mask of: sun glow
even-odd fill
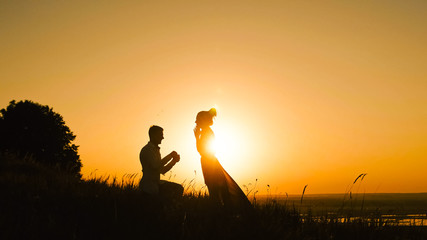
[[[243,158],[245,154],[245,146],[244,135],[241,133],[239,133],[237,128],[228,127],[226,125],[219,123],[215,123],[213,128],[212,128],[215,134],[215,139],[209,144],[211,149],[214,151],[217,157],[225,169],[231,171],[237,171],[243,162]]]

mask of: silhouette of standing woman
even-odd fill
[[[197,149],[201,156],[201,165],[204,177],[205,183],[208,189],[210,198],[219,204],[230,209],[239,210],[251,207],[250,203],[246,196],[237,184],[221,165],[215,155],[215,153],[211,146],[211,144],[214,139],[214,133],[210,127],[213,125],[213,118],[216,117],[216,109],[213,108],[208,111],[202,111],[197,114],[194,131]]]

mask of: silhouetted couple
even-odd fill
[[[205,182],[208,189],[210,198],[217,204],[231,210],[245,209],[252,206],[244,193],[230,175],[226,172],[217,159],[213,150],[210,145],[214,138],[214,134],[211,128],[213,124],[213,119],[217,115],[216,110],[213,108],[208,111],[202,111],[197,114],[194,131],[197,149],[201,157],[201,165]],[[180,159],[179,154],[174,151],[169,154],[165,157],[161,158],[159,145],[163,139],[163,129],[158,126],[152,126],[149,130],[150,141],[141,149],[140,158],[143,170],[143,176],[141,180],[140,186],[144,192],[153,195],[158,195],[164,198],[178,198],[182,196],[183,188],[180,184],[173,183],[168,181],[160,180],[160,174],[164,174],[170,170]]]

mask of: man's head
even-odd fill
[[[154,125],[150,127],[149,132],[150,142],[155,143],[153,144],[159,145],[164,138],[163,135],[163,128],[162,128],[159,126]]]

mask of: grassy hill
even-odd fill
[[[108,184],[107,178],[93,178],[89,180],[80,180],[52,168],[41,165],[33,161],[2,155],[0,159],[0,187],[1,191],[0,204],[0,239],[157,239],[330,239],[426,239],[427,231],[426,227],[398,226],[372,220],[364,219],[343,222],[333,217],[316,218],[311,216],[301,216],[295,206],[282,204],[278,201],[265,201],[254,206],[254,211],[240,214],[231,213],[210,203],[208,197],[196,192],[184,195],[180,201],[169,202],[144,195],[132,182],[124,179]]]

